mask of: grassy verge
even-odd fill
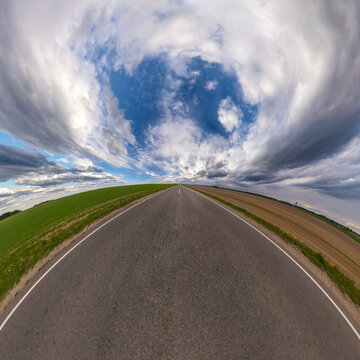
[[[321,220],[334,227],[340,231],[344,233],[356,241],[360,243],[360,236],[354,231],[348,227],[345,226],[325,216],[309,210],[297,205],[292,204],[288,202],[280,200],[267,196],[250,192],[237,190],[233,189],[223,188],[217,186],[213,186],[220,189],[230,190],[248,194],[260,197],[271,200],[276,201],[281,203],[295,208],[304,212]]]
[[[278,227],[244,209],[229,202],[205,192],[195,189],[193,189],[220,202],[242,213],[268,228],[287,242],[299,248],[308,259],[327,274],[330,279],[337,285],[339,289],[351,299],[356,305],[360,306],[360,289],[356,286],[354,281],[345,276],[338,268],[326,260],[322,254],[318,253],[299,241],[290,234],[285,232]]]
[[[52,249],[70,237],[81,232],[86,226],[119,208],[133,201],[166,188],[173,185],[149,184],[151,185],[137,185],[108,188],[90,191],[47,202],[2,220],[0,224],[0,301],[4,298],[7,292],[19,281],[21,277],[41,259],[45,257]]]

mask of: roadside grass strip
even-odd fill
[[[4,299],[8,291],[16,285],[24,274],[28,272],[37,262],[47,256],[50,251],[65,240],[79,233],[92,223],[131,202],[174,185],[147,184],[149,185],[136,185],[107,188],[80,193],[41,204],[0,221],[0,301]]]
[[[282,230],[278,227],[265,220],[242,208],[208,193],[195,189],[193,189],[224,204],[240,212],[253,219],[275,233],[287,242],[294,245],[301,250],[304,255],[314,264],[325,272],[332,281],[336,284],[338,288],[352,300],[356,305],[360,306],[360,289],[356,286],[355,282],[342,273],[338,268],[325,259],[323,255],[313,250],[298,240],[292,235]]]

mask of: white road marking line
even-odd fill
[[[199,195],[212,202],[230,213],[248,225],[259,233],[275,246],[303,271],[321,291],[338,311],[353,331],[360,342],[360,335],[355,327],[344,313],[340,308],[330,296],[315,279],[311,276],[309,272],[305,269],[290,255],[277,244],[266,235],[254,226],[248,222],[232,211],[210,198],[192,189],[190,189]]]
[[[82,243],[90,237],[99,230],[118,217],[144,202],[159,194],[164,192],[172,188],[173,187],[158,192],[144,199],[125,210],[115,216],[97,228],[76,244],[69,250],[48,269],[32,286],[25,294],[11,311],[0,326],[0,331],[1,331],[14,313],[19,307],[22,303],[34,289],[48,273],[59,263],[69,254]]]
[[[180,187],[178,193],[180,196]]]

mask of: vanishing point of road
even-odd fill
[[[33,359],[227,359],[360,359],[360,342],[355,333],[330,301],[298,266],[258,232],[223,208],[192,190],[181,186],[175,186],[144,201],[117,217],[90,236],[53,267],[22,302],[0,331],[0,360]],[[18,295],[0,317],[0,326],[17,303],[39,278],[64,254],[66,250],[41,270]]]

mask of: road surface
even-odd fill
[[[90,236],[58,263],[35,287],[7,321],[0,332],[0,359],[195,359],[360,359],[360,341],[339,312],[305,274],[286,256],[259,233],[224,209],[192,190],[177,186],[157,194],[121,215]],[[0,317],[0,325],[22,297],[61,255],[42,270],[15,299]]]

